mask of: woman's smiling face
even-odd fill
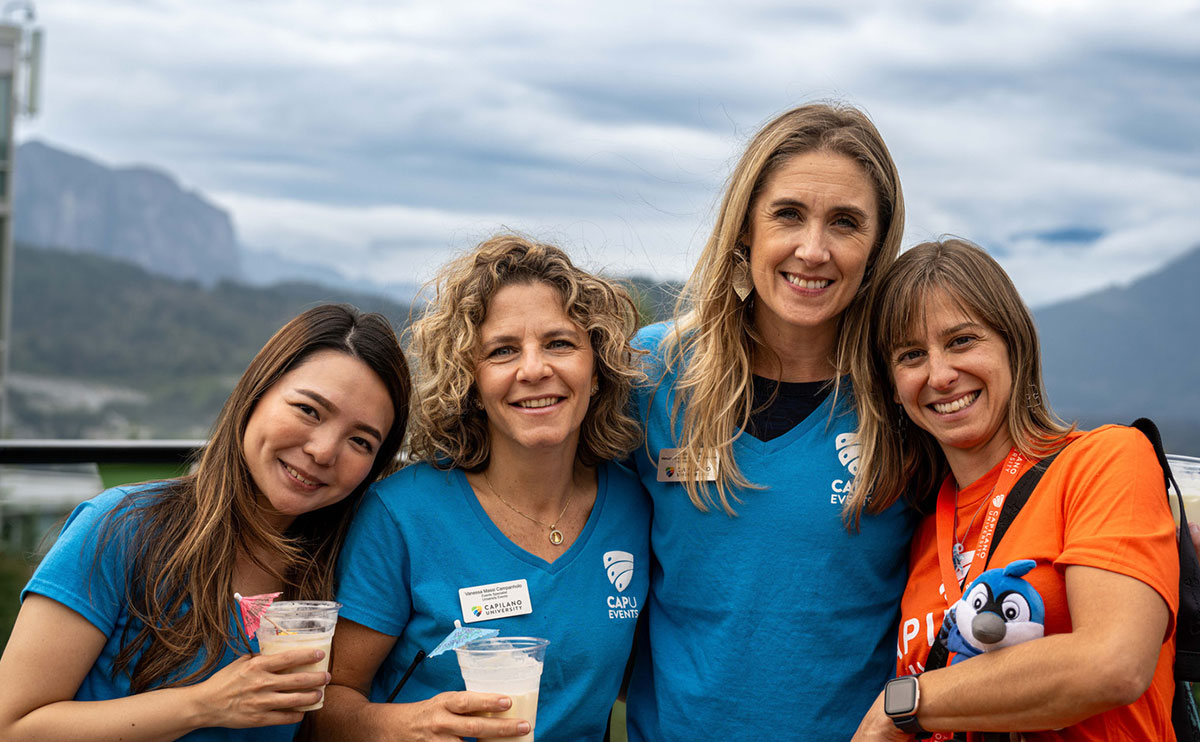
[[[371,470],[377,452],[393,423],[391,396],[380,378],[361,360],[338,350],[320,350],[279,378],[260,398],[249,418],[243,438],[243,452],[261,502],[270,507],[272,521],[282,530],[297,516],[341,501],[362,483]]]
[[[846,155],[818,150],[793,156],[767,177],[760,192],[751,205],[745,241],[748,245],[751,274],[756,294],[755,323],[769,337],[790,337],[798,330],[808,333],[819,331],[823,340],[832,344],[840,315],[849,306],[861,284],[868,259],[879,235],[878,207],[875,189],[864,168]]]
[[[474,379],[480,402],[486,414],[493,452],[543,451],[567,446],[573,454],[597,378],[589,335],[568,316],[558,289],[544,282],[506,285],[498,290],[489,303],[485,320],[479,328],[480,346]]]
[[[1007,422],[1007,409],[1014,388],[1008,349],[1002,337],[963,307],[947,291],[936,291],[926,297],[922,326],[913,327],[910,336],[892,350],[888,359],[896,392],[896,398],[912,422],[932,435],[939,443],[957,477],[960,471],[984,473],[1001,460],[1013,445]]]

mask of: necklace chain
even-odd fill
[[[958,496],[959,492],[956,489],[955,498],[954,523],[954,551],[952,558],[956,571],[960,568],[962,559],[963,544],[970,533],[979,514],[990,500],[995,489],[995,484],[988,493],[981,501],[961,538],[958,535]]]
[[[513,505],[498,492],[485,470],[483,476],[491,492],[506,506],[519,515],[533,522],[549,529],[549,541],[552,545],[559,546],[564,542],[564,536],[557,526],[557,522],[563,518],[569,506],[574,493],[574,487],[569,491],[563,508],[553,523],[548,524],[525,513]]]

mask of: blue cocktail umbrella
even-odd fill
[[[402,677],[387,699],[388,704],[393,701],[421,661],[427,657],[433,657],[480,639],[493,637],[499,634],[499,629],[488,629],[472,627],[462,627],[460,620],[454,620],[455,627],[446,638],[427,654],[424,650],[419,650]]]

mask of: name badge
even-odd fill
[[[662,482],[693,481],[715,481],[719,467],[719,457],[715,453],[708,456],[695,472],[689,472],[689,463],[685,456],[681,455],[681,449],[665,448],[660,450],[657,469],[657,481]]]
[[[458,589],[464,623],[473,623],[506,617],[533,613],[526,579],[504,582]]]

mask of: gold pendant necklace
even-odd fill
[[[523,512],[507,501],[496,489],[492,483],[486,471],[484,471],[483,476],[491,492],[504,504],[519,515],[531,521],[549,529],[549,541],[552,545],[559,546],[564,542],[564,535],[556,526],[557,522],[563,518],[569,506],[574,492],[573,487],[568,494],[563,509],[553,523],[548,524]]]

